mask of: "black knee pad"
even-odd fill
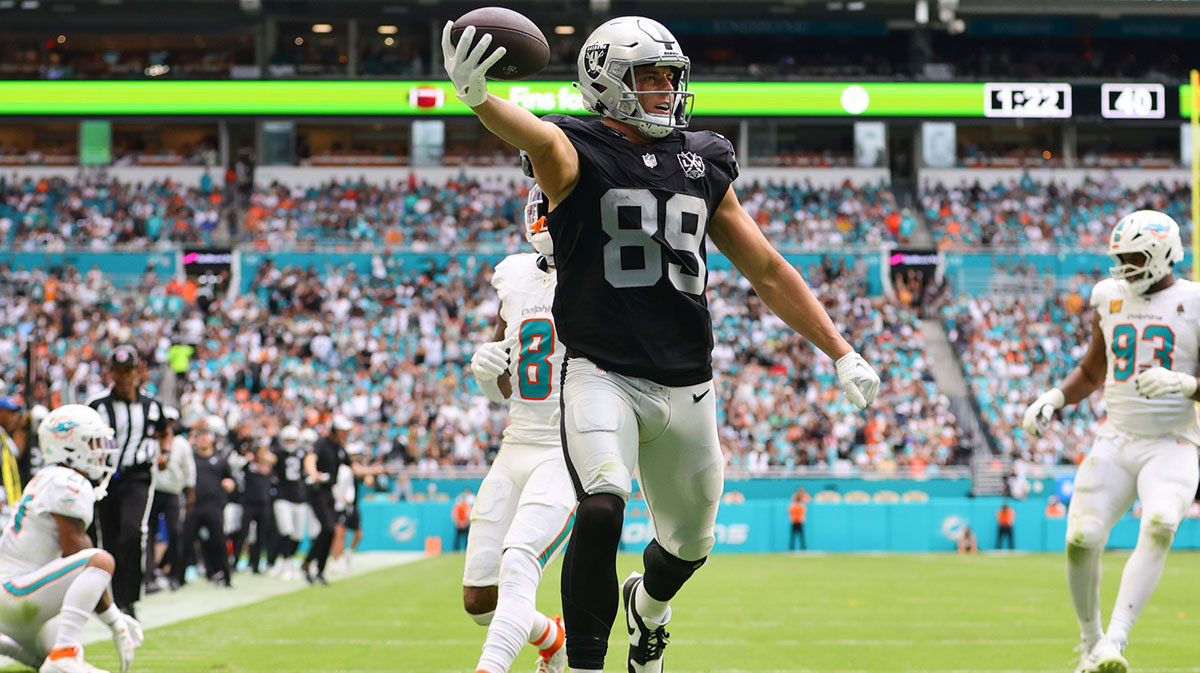
[[[662,548],[655,539],[651,541],[642,554],[645,571],[643,586],[649,596],[660,601],[670,600],[699,567],[706,563],[707,557],[694,561],[686,561],[671,554]]]
[[[573,537],[578,536],[581,532],[598,540],[614,541],[619,540],[623,524],[625,503],[619,496],[605,493],[585,496],[579,503],[576,510]]]

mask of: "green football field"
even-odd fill
[[[666,671],[822,671],[1070,671],[1077,631],[1065,586],[1063,557],[1054,555],[960,557],[949,555],[864,556],[715,555],[675,600]],[[255,604],[148,631],[134,670],[178,673],[237,672],[323,673],[361,671],[428,673],[473,671],[485,632],[460,610],[461,555],[445,555],[281,596]],[[1127,655],[1134,671],[1200,671],[1200,553],[1174,553],[1152,602],[1137,625]],[[1107,620],[1126,553],[1105,555],[1104,610]],[[541,610],[557,614],[559,562],[547,572],[538,601]],[[614,633],[606,671],[624,671],[624,631]],[[116,667],[111,644],[89,646],[89,657],[97,666]],[[512,670],[533,671],[535,652],[528,647]],[[640,564],[640,556],[621,556],[621,577]]]

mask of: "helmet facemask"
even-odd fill
[[[550,265],[554,264],[554,252],[553,241],[546,225],[547,217],[547,206],[545,198],[540,188],[536,184],[531,188],[524,212],[524,234],[526,239],[534,248],[537,252],[545,257]]]
[[[115,462],[119,453],[114,437],[95,437],[91,442],[91,460],[86,468],[80,468],[91,481],[95,484],[94,493],[95,500],[99,501],[106,496],[109,483],[117,468]]]
[[[659,62],[631,63],[621,78],[622,85],[617,110],[620,120],[632,124],[649,137],[660,138],[667,136],[674,130],[687,128],[690,122],[695,94],[687,91],[690,68],[686,60],[681,62],[667,63]],[[643,66],[667,67],[672,71],[674,88],[664,89],[638,90],[636,68]],[[662,109],[646,110],[642,103],[643,96],[667,94],[667,99]]]

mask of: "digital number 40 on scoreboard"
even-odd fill
[[[1104,83],[1101,89],[1101,114],[1104,118],[1115,119],[1161,119],[1165,117],[1165,89],[1162,84],[1152,83]]]

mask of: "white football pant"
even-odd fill
[[[683,560],[694,561],[706,558],[715,543],[714,526],[723,484],[724,460],[720,445],[716,420],[716,395],[712,381],[681,387],[669,387],[644,379],[628,377],[603,370],[585,358],[571,358],[566,365],[562,396],[567,460],[576,489],[581,494],[610,493],[628,501],[636,469],[659,545],[669,553]]]
[[[572,526],[576,500],[561,452],[554,448],[502,444],[497,457],[481,485],[472,507],[464,570],[463,585],[467,587],[497,586],[499,582],[501,557],[505,550],[515,548],[527,550],[544,569],[565,545]]]
[[[48,622],[59,614],[66,594],[73,581],[87,568],[93,556],[103,550],[91,547],[69,556],[56,559],[39,568],[0,579],[0,632],[11,637],[32,653],[36,653],[39,633]]]

